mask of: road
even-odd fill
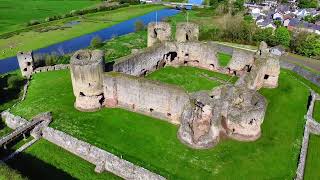
[[[320,60],[304,57],[297,55],[289,53],[288,55],[280,57],[280,60],[295,64],[297,65],[304,66],[310,69],[319,73],[320,73]],[[232,54],[234,48],[239,48],[234,46],[223,44],[217,44],[219,48],[218,48],[220,52],[223,52],[228,54]],[[255,50],[250,49],[240,48],[245,50],[252,51],[252,52]]]

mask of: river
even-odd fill
[[[47,47],[32,51],[35,54],[48,54],[53,53],[62,54],[71,53],[77,50],[85,48],[89,46],[92,38],[98,36],[104,41],[108,40],[114,37],[124,35],[135,31],[135,27],[134,25],[136,21],[142,21],[146,26],[150,22],[156,21],[156,17],[158,21],[159,21],[166,17],[172,16],[180,12],[179,10],[171,9],[164,9],[156,11],[138,17],[127,20],[113,26],[91,33],[75,38],[66,41],[51,45]],[[6,73],[15,70],[19,68],[18,63],[16,56],[8,58],[0,60],[0,74]]]

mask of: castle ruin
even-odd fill
[[[264,97],[257,92],[260,88],[277,88],[280,69],[278,57],[272,55],[266,44],[262,42],[260,47],[256,54],[236,49],[227,67],[220,66],[217,56],[217,46],[211,42],[198,42],[199,28],[193,23],[178,23],[176,41],[171,40],[171,28],[168,22],[149,23],[148,30],[148,48],[121,58],[116,61],[111,72],[104,72],[104,56],[102,51],[96,50],[79,50],[71,58],[70,67],[73,90],[76,99],[74,107],[81,111],[95,111],[103,107],[111,108],[118,107],[168,121],[173,124],[179,125],[178,136],[183,143],[193,148],[209,148],[217,144],[223,136],[242,141],[253,141],[259,138],[261,134],[261,127],[267,107],[267,103]],[[189,93],[177,86],[143,78],[149,73],[166,66],[191,66],[240,77],[234,85],[225,84],[208,91],[201,91],[193,93]]]

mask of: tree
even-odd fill
[[[136,32],[140,31],[144,29],[144,25],[142,21],[136,21],[135,24],[135,30]]]
[[[320,36],[315,34],[309,34],[303,33],[305,34],[300,34],[299,40],[301,41],[296,44],[296,49],[297,53],[298,53],[305,56],[320,58]]]
[[[90,47],[97,48],[98,48],[102,46],[103,45],[102,40],[99,36],[94,37],[91,41],[90,45],[92,46]]]
[[[291,35],[287,28],[283,27],[280,27],[275,30],[275,39],[278,45],[282,45],[286,47],[289,47],[291,39]]]
[[[298,6],[301,8],[317,8],[318,6],[318,0],[299,0],[299,2]]]
[[[283,23],[279,20],[275,20],[274,23],[277,27],[280,27],[282,24]]]
[[[273,29],[271,28],[268,28],[264,29],[259,29],[255,32],[254,37],[254,41],[259,42],[263,41],[267,43],[268,45],[272,45],[275,43],[273,42],[272,42],[274,38],[272,38],[273,36]]]
[[[244,0],[237,0],[233,2],[233,8],[232,13],[235,14],[239,12],[244,10]]]

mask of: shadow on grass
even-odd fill
[[[0,112],[4,110],[5,110],[5,108],[1,106],[1,105],[14,100],[18,99],[20,94],[21,90],[26,82],[27,81],[20,76],[16,74],[5,74],[7,75],[0,76]]]
[[[22,152],[12,159],[6,162],[7,166],[17,171],[25,177],[29,179],[54,180],[66,179],[71,180],[76,179],[67,173],[49,164],[44,162],[33,156],[29,154]]]

